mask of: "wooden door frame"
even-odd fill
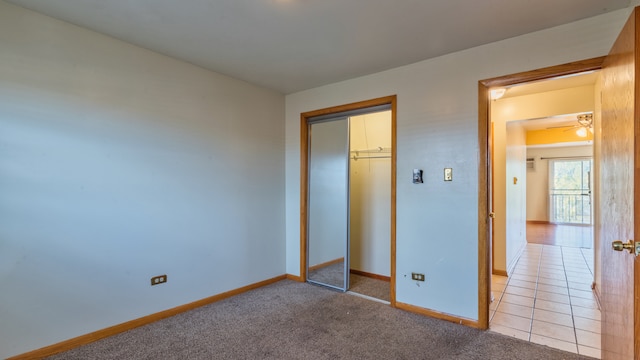
[[[601,70],[605,56],[524,72],[487,79],[478,81],[478,130],[479,150],[478,167],[479,171],[478,190],[478,252],[479,260],[478,281],[479,301],[478,324],[480,328],[485,329],[489,328],[489,309],[491,293],[490,289],[492,265],[493,239],[490,233],[489,214],[493,209],[489,209],[490,199],[492,192],[489,174],[493,168],[491,162],[492,150],[489,146],[490,142],[490,106],[491,102],[489,94],[491,88],[508,86],[547,79],[589,71]]]
[[[396,268],[396,171],[397,167],[396,142],[396,112],[397,95],[389,96],[327,108],[301,113],[300,128],[300,281],[306,281],[307,277],[307,230],[308,188],[308,133],[309,119],[314,117],[339,113],[343,112],[363,109],[376,106],[387,105],[391,105],[391,197],[390,222],[390,254],[391,258],[390,281],[390,302],[392,307],[395,307],[396,302],[395,297],[395,288],[396,282],[395,278]]]

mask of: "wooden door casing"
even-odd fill
[[[478,81],[478,138],[479,146],[478,167],[479,171],[478,182],[478,253],[479,275],[478,279],[479,287],[479,314],[478,327],[486,330],[489,326],[490,284],[491,280],[493,251],[492,240],[492,221],[489,216],[491,211],[492,197],[492,167],[491,160],[493,152],[491,141],[492,137],[489,112],[490,106],[489,89],[497,87],[504,87],[549,79],[591,71],[597,71],[601,69],[605,57],[603,56],[544,68],[482,80]]]

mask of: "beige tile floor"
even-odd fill
[[[492,281],[492,291],[494,299],[490,306],[490,330],[532,342],[595,358],[600,358],[600,349],[601,315],[591,289],[593,278],[593,250],[589,249],[533,244],[528,244],[517,263],[512,275],[508,278],[494,275]]]

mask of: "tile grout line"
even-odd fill
[[[590,265],[589,267],[589,262],[588,262],[584,253],[583,248],[580,248],[580,252],[587,268],[593,277],[594,277],[594,274],[592,269]]]
[[[579,350],[578,343],[577,334],[574,315],[573,312],[573,308],[568,277],[567,277],[565,264],[564,257],[564,247],[560,246],[561,257],[562,259],[563,269],[565,277],[565,281],[567,286],[567,293],[569,300],[569,305],[571,314],[571,318],[574,336],[576,349],[576,354],[580,355],[579,354]]]
[[[592,277],[594,276],[593,270],[592,269],[588,262],[584,253],[583,248],[580,248],[580,252],[583,260]],[[575,326],[575,317],[578,317],[583,318],[579,316],[573,316],[572,314],[572,319],[574,320],[574,328],[576,335],[576,344],[578,347],[578,351],[580,354],[580,350],[577,338],[577,330],[578,330]],[[601,337],[601,333],[596,333],[590,330],[591,329],[587,330],[580,329],[583,331],[592,333],[596,334],[600,337]],[[584,347],[590,348],[598,351],[602,350],[588,345],[581,345]],[[592,321],[596,321],[598,320],[589,319]],[[570,294],[570,302],[571,300],[572,296]],[[580,305],[576,305],[577,307],[581,307]],[[573,314],[573,305],[572,307],[572,312]]]
[[[536,271],[536,279],[533,299],[532,310],[531,315],[530,313],[531,319],[528,337],[528,341],[531,342],[532,332],[533,322],[537,297],[538,287],[538,283],[540,270],[542,257],[542,254],[544,250],[544,244],[538,256],[538,265]]]
[[[564,256],[561,248],[560,250],[560,258],[562,262],[563,273],[565,271],[564,262]],[[551,339],[563,342],[565,342],[569,343],[568,341],[562,340],[555,337],[548,337]],[[569,290],[568,285],[568,281],[566,278],[566,272],[565,275],[565,282],[567,285],[567,296],[569,296],[568,294]],[[573,351],[573,353],[578,354],[577,340],[575,344],[575,351]],[[544,247],[542,253],[540,263],[542,267],[542,258],[545,254]],[[551,324],[557,325],[559,325],[554,323],[541,320],[539,321]],[[555,246],[549,245],[549,247],[556,248],[556,247],[560,248],[562,247],[558,246]],[[575,323],[573,327],[574,331],[574,338],[576,337],[575,332]],[[572,324],[573,322],[573,315],[572,313],[568,315],[570,315],[572,319]],[[556,312],[557,311],[549,310],[548,311]],[[553,261],[553,256],[551,258]],[[536,297],[535,301],[536,299],[537,301],[537,295]],[[555,302],[555,301],[550,300],[550,301]],[[571,309],[571,305],[569,304],[569,305]]]

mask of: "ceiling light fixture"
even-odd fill
[[[497,100],[503,97],[507,89],[505,88],[498,88],[490,90],[490,98],[493,100]]]
[[[577,116],[577,120],[579,128],[576,131],[576,135],[580,137],[587,137],[588,134],[587,131],[591,132],[593,135],[593,114],[591,113],[584,113],[586,114],[581,114]]]

